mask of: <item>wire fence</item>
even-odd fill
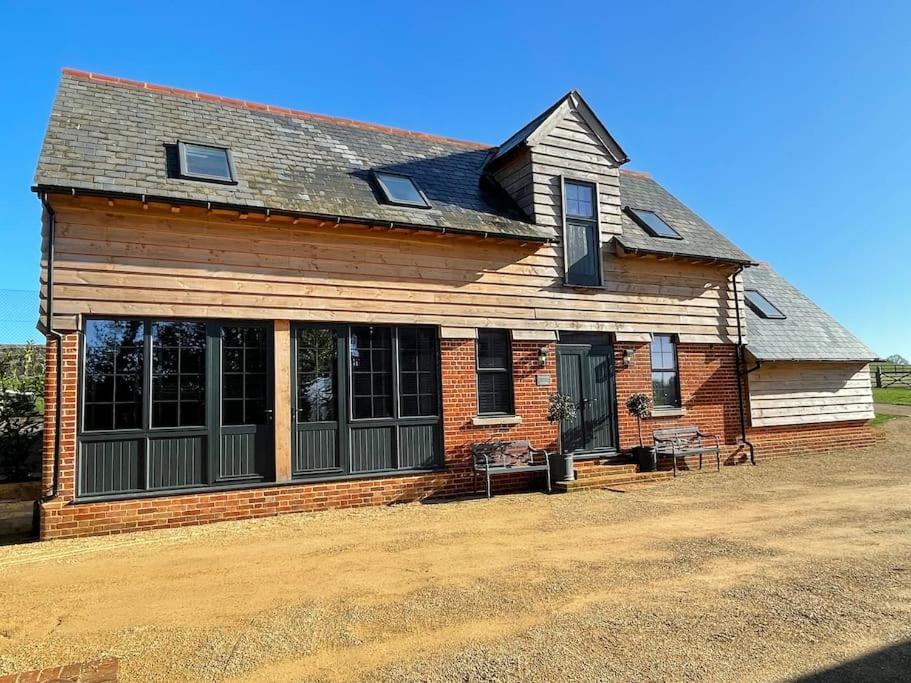
[[[43,344],[45,338],[36,328],[39,315],[39,294],[38,290],[0,289],[0,345],[23,345],[29,342]]]

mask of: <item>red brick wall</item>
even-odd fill
[[[47,539],[123,532],[325,509],[408,502],[432,496],[453,495],[470,491],[473,484],[470,465],[470,445],[488,438],[509,440],[526,439],[540,447],[553,449],[556,445],[556,427],[546,421],[548,397],[556,385],[537,387],[535,375],[548,372],[554,383],[556,373],[555,346],[550,343],[546,367],[540,367],[536,356],[543,343],[517,342],[513,344],[514,390],[516,413],[524,419],[520,425],[491,427],[471,424],[477,412],[475,378],[475,342],[471,340],[442,340],[441,347],[445,471],[326,483],[298,483],[253,489],[167,496],[123,501],[71,504],[75,491],[75,429],[76,425],[77,335],[68,335],[64,344],[64,394],[60,497],[42,506],[42,539]],[[49,490],[53,453],[54,343],[49,343],[46,433],[44,468],[46,486]],[[543,474],[495,478],[494,491],[541,487]]]
[[[471,490],[470,445],[488,439],[526,439],[539,447],[556,451],[557,427],[545,421],[549,395],[556,390],[556,352],[554,343],[518,342],[513,343],[514,387],[516,414],[522,417],[522,424],[506,426],[474,426],[472,419],[476,416],[475,341],[443,339],[441,347],[445,471],[326,483],[302,483],[234,491],[219,491],[122,501],[72,504],[75,493],[77,334],[69,334],[64,338],[62,428],[60,470],[60,496],[42,507],[42,538],[48,539],[185,525],[314,510],[405,502],[466,492]],[[653,429],[692,424],[720,436],[725,444],[725,463],[743,462],[747,454],[737,446],[740,425],[733,345],[681,344],[678,348],[682,404],[687,414],[679,417],[656,417],[643,421],[643,441],[649,443]],[[865,422],[749,429],[760,459],[798,453],[812,453],[871,445],[874,437]],[[635,419],[627,415],[623,406],[631,392],[652,393],[649,344],[616,344],[618,421],[621,448],[639,444]],[[43,488],[49,493],[52,473],[56,344],[48,342]],[[495,479],[495,492],[541,486],[541,474]],[[545,368],[538,364],[538,350],[545,345],[549,351]],[[552,385],[537,386],[537,374],[550,374]],[[628,348],[633,352],[631,365],[623,367],[623,355]]]
[[[686,411],[685,415],[677,417],[653,417],[642,421],[642,437],[645,444],[650,444],[653,430],[682,426],[697,426],[706,432],[718,435],[725,444],[733,444],[738,440],[740,427],[737,388],[735,346],[720,344],[679,344],[677,351],[682,406]],[[620,444],[623,449],[638,445],[637,420],[628,414],[625,408],[625,401],[633,393],[652,394],[650,349],[648,343],[617,343],[615,350],[617,397]],[[625,368],[623,361],[624,352],[628,349],[633,352],[631,364]]]

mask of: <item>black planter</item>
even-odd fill
[[[647,446],[639,446],[633,448],[631,452],[632,456],[637,461],[640,472],[652,472],[657,471],[657,456],[653,447]]]

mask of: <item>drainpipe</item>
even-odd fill
[[[745,363],[741,316],[737,283],[737,277],[742,274],[745,266],[740,266],[738,270],[732,277],[732,282],[735,305],[735,311],[737,326],[736,367],[741,438],[742,443],[749,448],[749,457],[752,465],[756,465],[754,445],[747,439],[743,380]]]
[[[40,505],[57,497],[59,490],[59,468],[61,435],[60,424],[62,400],[62,351],[63,335],[53,328],[55,239],[56,215],[49,203],[47,193],[38,195],[48,220],[47,249],[46,308],[45,333],[56,340],[55,367],[56,378],[55,393],[55,407],[52,486],[50,495],[44,493],[35,503],[33,518],[33,530],[37,536],[40,531]]]

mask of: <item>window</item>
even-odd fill
[[[566,280],[567,284],[586,286],[597,286],[601,284],[600,240],[597,212],[597,187],[592,183],[564,180],[563,184],[564,202],[564,251]]]
[[[144,327],[142,321],[130,320],[88,320],[86,324],[84,372],[84,416],[83,427],[85,431],[139,429],[142,425],[142,415],[144,360]]]
[[[243,425],[262,424],[265,420],[267,385],[267,334],[265,328],[252,326],[226,326],[223,333],[222,350],[222,425]]]
[[[429,208],[430,204],[423,193],[412,178],[406,175],[384,172],[373,171],[372,174],[375,179],[387,202],[392,204],[422,208]]]
[[[337,332],[332,329],[301,328],[297,330],[297,409],[298,421],[302,423],[333,421],[337,419],[336,410],[337,399],[336,380],[338,370],[337,361]]]
[[[438,415],[438,394],[437,383],[438,363],[436,351],[436,337],[433,330],[428,328],[400,328],[399,333],[399,360],[400,412],[403,417]]]
[[[651,343],[651,359],[653,398],[654,406],[658,408],[663,407],[680,407],[679,379],[677,365],[676,345],[673,335],[665,334],[655,334]]]
[[[206,424],[205,407],[206,365],[205,361],[207,340],[205,324],[196,322],[154,322],[152,326],[152,427],[171,427],[202,426]]]
[[[477,376],[478,414],[510,414],[514,413],[513,396],[513,383],[511,361],[511,345],[509,332],[505,330],[483,330],[478,330],[477,347]]]
[[[352,375],[352,415],[354,419],[377,418],[391,417],[393,413],[392,372],[392,329],[387,327],[351,327],[350,348]]]
[[[229,150],[225,148],[184,142],[178,142],[180,170],[181,177],[218,182],[231,183],[235,182],[233,163]]]
[[[654,212],[646,210],[627,207],[626,210],[628,215],[641,227],[648,233],[655,237],[671,239],[683,239],[681,235],[658,215]]]
[[[785,315],[763,295],[759,291],[747,289],[744,293],[744,297],[747,304],[756,314],[763,318],[770,319],[786,319]]]

